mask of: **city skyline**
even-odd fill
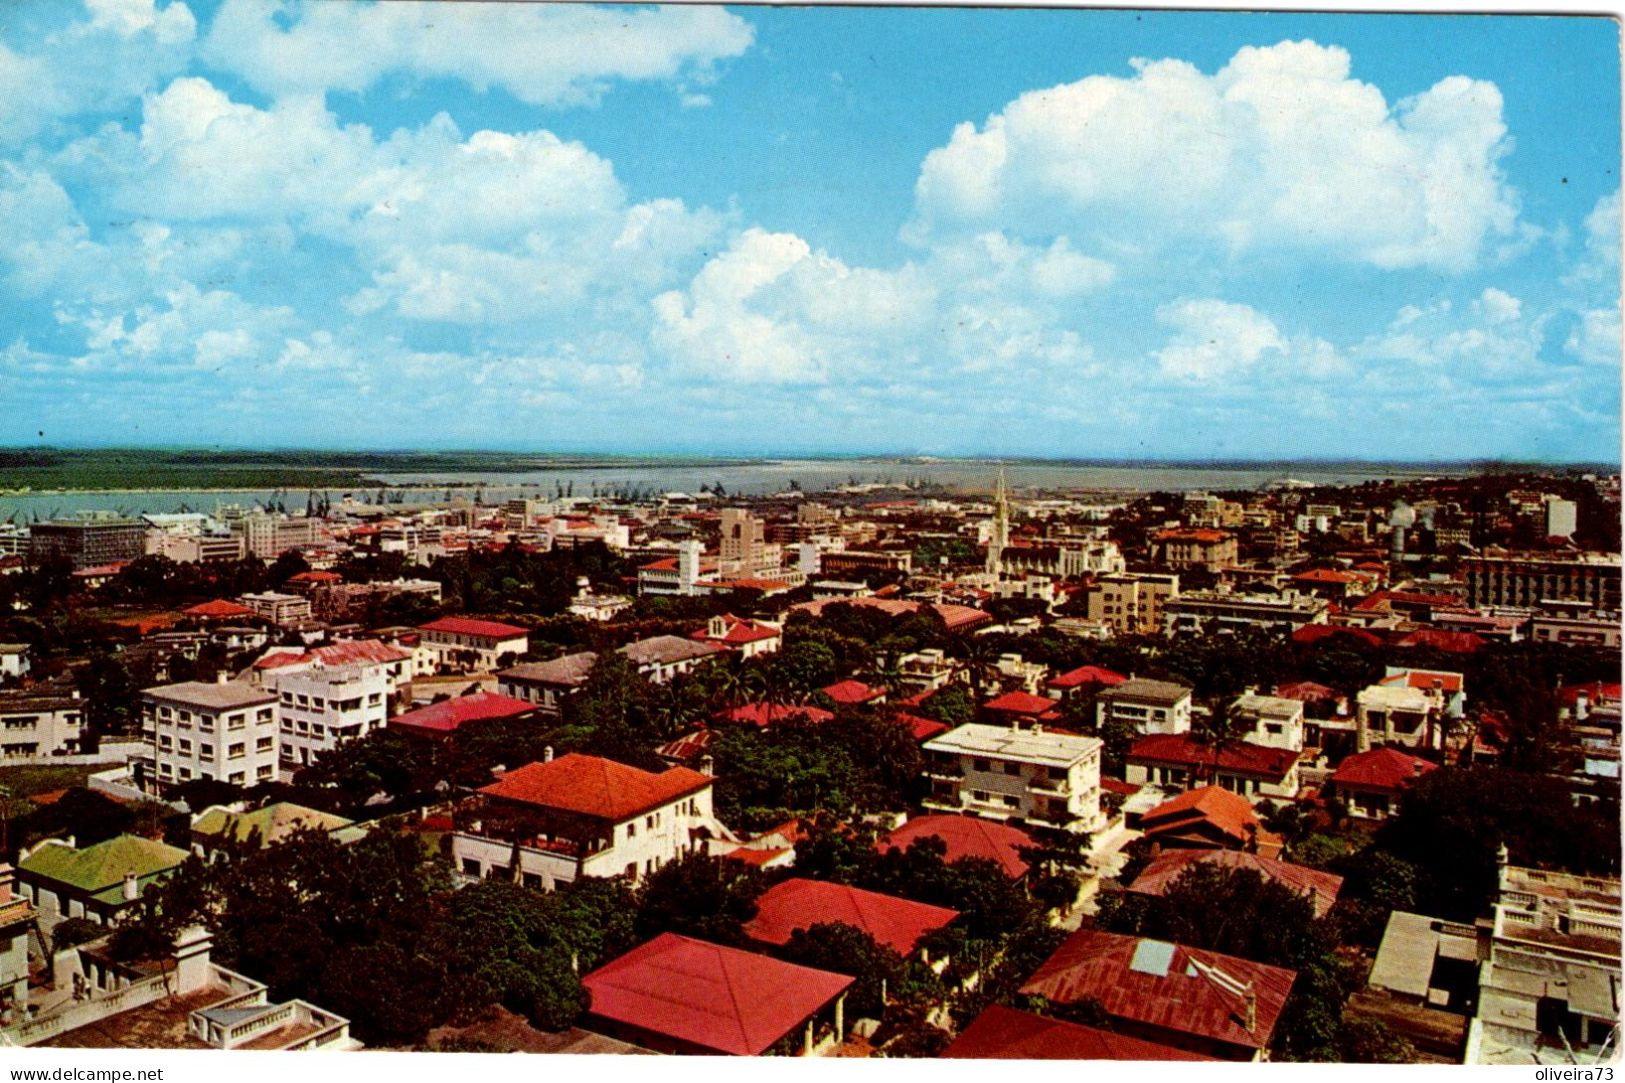
[[[0,30],[0,85],[14,105],[0,131],[0,366],[9,387],[0,444],[507,448],[754,455],[870,453],[1136,460],[1619,460],[1618,28],[1603,18],[879,9],[297,6],[94,0],[82,10],[23,4]]]

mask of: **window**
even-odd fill
[[[281,694],[281,703],[288,705],[293,705],[294,701],[294,697],[292,693],[288,691],[283,691]]]
[[[234,759],[243,758],[246,754],[246,743],[239,742],[231,744],[228,748],[228,758]]]
[[[243,784],[245,780],[245,776],[244,772],[235,772],[229,775],[228,782],[235,785],[239,785]]]
[[[256,752],[267,752],[271,750],[274,744],[274,739],[268,736],[257,738],[256,745]]]
[[[200,744],[198,747],[198,754],[200,758],[212,758],[215,753],[213,744]]]
[[[228,728],[234,730],[243,728],[246,723],[246,716],[241,712],[227,716],[227,722]]]
[[[973,761],[973,769],[979,772],[985,772],[989,771],[990,767],[989,761],[984,758],[975,758]]]
[[[635,837],[637,832],[636,824],[629,822],[626,826],[626,836],[629,840]]]
[[[481,864],[477,859],[469,858],[464,858],[461,862],[461,869],[464,874],[469,876],[478,877],[481,875]]]
[[[273,709],[268,707],[259,710],[256,714],[256,722],[267,722],[272,720],[273,716]]]
[[[179,739],[177,743],[179,753],[189,755],[192,751],[192,742],[187,739]]]
[[[166,736],[161,736],[158,740],[158,746],[160,750],[167,751],[171,750],[172,742],[170,738]]]
[[[214,726],[214,717],[200,714],[198,717],[198,729],[205,732],[213,732]]]
[[[1004,773],[1008,775],[1017,776],[1021,775],[1021,767],[1019,763],[1011,761],[1005,761],[1002,765]]]
[[[258,767],[256,771],[256,779],[262,781],[271,779],[273,777],[274,769],[271,765],[267,764]]]

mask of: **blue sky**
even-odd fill
[[[8,4],[0,19],[0,443],[510,448],[750,453],[871,452],[1127,457],[1617,460],[1620,446],[1619,56],[1617,27],[1608,19],[1073,11],[213,3],[94,0]]]

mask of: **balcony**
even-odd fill
[[[1035,777],[1031,779],[1026,789],[1029,794],[1060,798],[1067,798],[1072,795],[1072,791],[1067,781]]]

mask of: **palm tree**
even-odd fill
[[[949,651],[958,661],[957,671],[964,674],[970,686],[973,699],[979,704],[982,700],[984,683],[992,679],[996,671],[997,652],[992,640],[986,637],[958,636],[949,642]]]
[[[1225,750],[1240,743],[1250,728],[1243,719],[1236,715],[1231,702],[1220,700],[1211,711],[1195,728],[1193,735],[1196,742],[1211,749],[1211,764],[1206,776],[1216,784],[1221,760]]]

